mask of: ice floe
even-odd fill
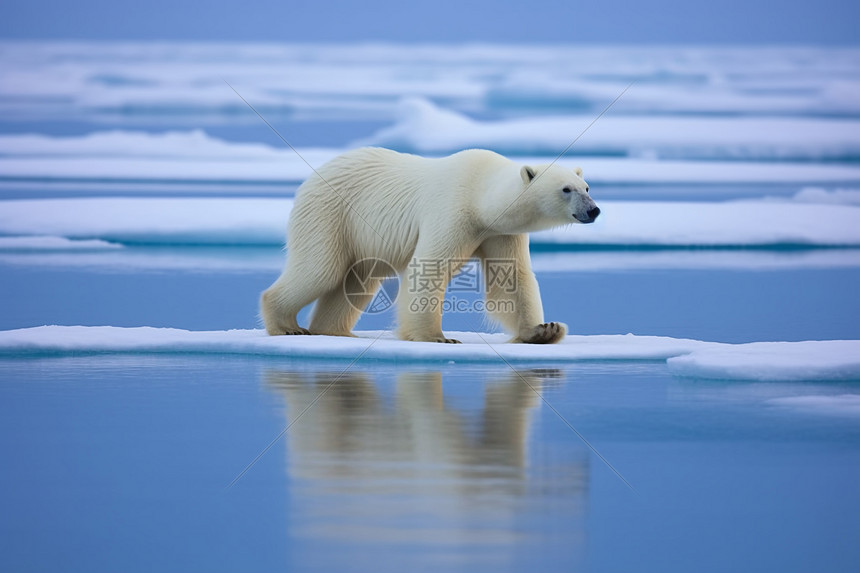
[[[147,327],[126,328],[106,326],[44,326],[0,332],[0,356],[13,357],[48,355],[116,353],[173,354],[182,353],[262,355],[306,360],[319,359],[351,361],[360,359],[396,362],[468,363],[505,362],[516,364],[562,363],[587,360],[668,361],[669,371],[680,376],[719,379],[756,380],[833,380],[860,379],[860,341],[767,342],[743,344],[727,344],[653,336],[619,335],[569,336],[557,345],[531,345],[507,343],[508,335],[461,332],[446,333],[464,343],[459,345],[401,341],[388,331],[363,331],[355,338],[320,336],[289,336],[271,337],[261,330],[196,331]]]
[[[683,355],[670,358],[668,364],[670,371],[677,375],[702,378],[725,379],[784,380],[839,380],[860,378],[860,341],[842,340],[838,341],[772,342],[760,342],[736,345],[711,346]]]

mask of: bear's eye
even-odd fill
[[[587,194],[589,191],[589,187],[587,186],[585,190]]]
[[[568,194],[572,193],[571,192],[571,188],[570,187],[567,187],[563,188],[563,193]]]

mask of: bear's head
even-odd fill
[[[592,223],[601,212],[589,194],[589,187],[582,177],[581,167],[570,170],[555,164],[534,166],[523,166],[519,172],[529,195],[540,197],[537,205],[542,215],[551,226],[563,225],[570,223]]]

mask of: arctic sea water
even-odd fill
[[[0,138],[0,330],[50,324],[219,330],[257,328],[257,296],[277,276],[284,252],[260,219],[234,209],[206,228],[198,214],[219,199],[288,198],[309,170],[222,82],[225,77],[312,163],[364,142],[435,155],[481,145],[527,161],[550,161],[633,80],[633,86],[561,161],[583,166],[595,199],[620,216],[637,201],[651,204],[660,227],[593,228],[598,244],[537,237],[532,254],[548,319],[566,322],[574,334],[638,334],[723,342],[860,339],[860,246],[851,223],[860,203],[860,138],[851,129],[859,121],[860,52],[836,49],[686,49],[332,46],[46,44],[0,45]],[[664,361],[610,360],[537,364],[349,361],[219,354],[151,354],[143,347],[134,352],[3,355],[0,359],[0,568],[12,571],[442,570],[687,571],[855,571],[860,563],[860,393],[857,380],[733,381],[673,376]],[[111,231],[103,198],[160,200],[134,212],[134,236]],[[480,314],[448,313],[446,330],[491,330]],[[395,317],[391,311],[363,316],[359,329],[389,329]],[[756,215],[767,203],[799,217],[799,225]],[[706,214],[720,212],[726,232],[708,236]],[[842,223],[821,219],[836,204]],[[677,212],[702,223],[689,231]]]

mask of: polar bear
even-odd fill
[[[509,261],[513,281],[503,284],[487,281],[485,296],[488,314],[511,334],[515,343],[556,343],[566,335],[565,324],[545,321],[537,282],[531,269],[527,233],[572,223],[592,223],[600,213],[579,168],[572,171],[557,165],[522,166],[492,151],[472,149],[441,158],[427,158],[380,148],[361,148],[338,156],[316,171],[298,190],[289,220],[286,265],[280,277],[261,296],[261,312],[268,334],[319,334],[347,336],[385,277],[378,276],[379,265],[363,261],[384,261],[392,271],[403,275],[408,268],[432,267],[437,274],[421,290],[401,287],[397,300],[398,338],[414,341],[459,342],[445,337],[441,329],[442,304],[415,304],[429,300],[442,301],[448,284],[462,263],[476,256],[480,261]],[[297,325],[297,313],[312,301],[317,301],[308,330]],[[359,300],[346,293],[363,292]]]

